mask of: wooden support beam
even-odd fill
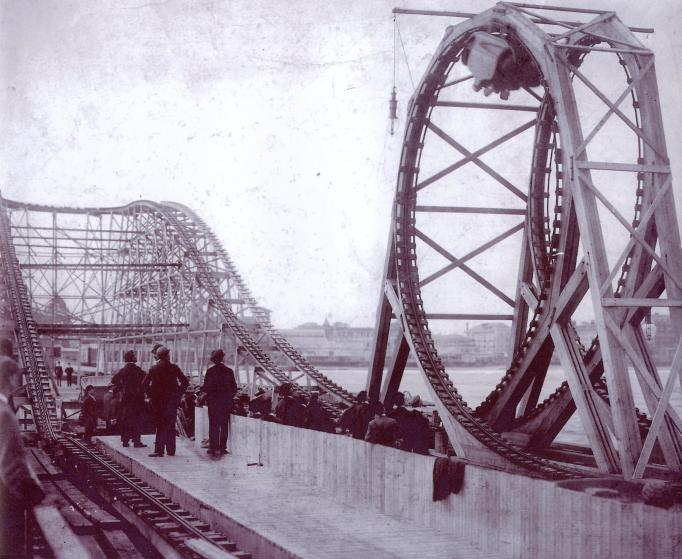
[[[581,155],[584,151],[586,147],[598,132],[612,116],[623,101],[628,97],[639,82],[653,67],[654,63],[654,58],[652,57],[639,75],[635,78],[631,80],[629,84],[614,103],[609,108],[605,114],[586,137],[578,148],[576,148],[576,155]]]
[[[641,172],[664,173],[669,174],[671,171],[669,165],[656,165],[634,164],[608,162],[588,161],[577,161],[575,164],[577,168],[582,169],[603,170],[629,172]]]
[[[640,231],[633,228],[630,224],[620,213],[610,201],[595,187],[590,178],[581,173],[579,179],[579,183],[588,188],[590,192],[596,196],[602,203],[630,234],[635,241],[659,264],[670,280],[673,283],[682,291],[681,279],[677,278],[663,258],[656,254],[655,249],[651,247]],[[665,188],[668,188],[671,182],[671,175],[668,175],[665,184]],[[600,287],[601,288],[611,275],[608,273]],[[606,286],[607,291],[602,294],[608,293],[609,286]]]
[[[598,15],[606,13],[610,13],[603,10],[569,7],[550,5],[544,5],[527,3],[511,2],[504,2],[504,4],[522,8],[539,9],[551,11],[569,12],[574,13],[594,14]]]
[[[606,307],[682,307],[682,300],[657,299],[639,298],[628,298],[623,297],[619,298],[602,298],[602,305]]]
[[[394,8],[392,13],[403,15],[421,15],[434,16],[451,17],[467,19],[473,18],[481,14],[474,13],[449,11],[429,10],[422,10],[398,8]],[[567,21],[547,21],[538,17],[531,18],[532,23],[557,25],[558,26],[579,26],[583,22]],[[629,27],[631,31],[640,33],[651,34],[655,31],[653,28]],[[546,6],[538,6],[538,8],[547,9],[555,9],[554,7]],[[521,6],[524,4],[508,3],[504,3],[513,6]],[[578,12],[580,10],[567,10],[564,11],[574,11]]]
[[[548,366],[553,348],[553,343],[549,328],[562,316],[570,316],[580,303],[587,289],[584,264],[576,269],[563,290],[556,305],[547,309],[542,315],[540,322],[536,328],[536,334],[524,354],[522,362],[518,364],[518,371],[508,382],[505,391],[499,395],[486,417],[493,427],[500,425],[506,425],[514,417],[518,404],[527,392],[529,383],[539,371],[543,371]]]
[[[408,357],[410,353],[410,347],[401,329],[399,336],[399,340],[396,347],[381,388],[380,399],[385,405],[388,399],[399,391]]]
[[[519,287],[521,296],[525,301],[528,306],[532,308],[536,308],[539,302],[537,297],[534,292],[531,285],[527,282],[522,282]]]
[[[602,307],[599,289],[609,275],[606,247],[598,211],[596,194],[588,186],[592,183],[589,171],[583,169],[581,173],[570,173],[564,187],[572,192],[583,251],[587,268],[591,299],[609,389],[611,409],[617,443],[619,468],[627,479],[631,477],[641,449],[641,441],[635,413],[634,401],[624,355],[615,347],[617,342],[605,323],[606,310]],[[573,92],[572,75],[578,76],[579,71],[560,57],[556,57],[562,64],[557,65],[549,78],[551,90],[558,93],[554,100],[560,129],[566,130],[562,137],[562,148],[565,153],[565,163],[578,162],[572,159],[576,147],[584,141],[579,123],[581,119]],[[604,439],[593,432],[591,438],[594,453],[601,453],[600,466],[604,471],[613,471],[614,462]],[[576,399],[578,410],[586,420],[592,412]],[[597,88],[582,76],[581,80],[601,98],[605,97]],[[564,359],[570,358],[564,347]],[[604,296],[611,297],[610,289]],[[556,342],[561,336],[553,336]]]
[[[366,388],[368,395],[374,398],[379,396],[381,388],[389,336],[392,315],[394,311],[386,295],[387,283],[390,284],[395,278],[395,267],[394,262],[395,256],[394,237],[394,224],[389,231],[382,281],[379,294],[379,298],[370,357]],[[395,220],[395,206],[392,213]]]
[[[465,262],[482,253],[520,230],[524,229],[524,223],[520,223],[485,243],[467,254],[461,258],[456,257],[418,229],[416,231],[416,236],[426,243],[430,247],[450,261],[452,263],[437,271],[420,281],[419,286],[422,287],[454,269],[460,268],[477,281],[490,289],[507,303],[512,307],[514,302],[489,282],[468,267],[464,265]]]
[[[659,402],[652,419],[652,423],[634,472],[633,478],[641,478],[645,468],[648,463],[654,443],[659,435],[666,414],[668,410],[670,398],[675,384],[680,375],[682,379],[682,340],[680,340],[672,362],[670,373],[663,390]]]
[[[578,264],[560,294],[554,310],[554,319],[560,322],[564,317],[571,316],[584,297],[589,287],[587,268],[584,258]]]
[[[455,108],[485,109],[494,110],[505,110],[529,112],[537,112],[540,108],[536,106],[528,106],[499,103],[481,103],[469,102],[447,101],[436,101],[435,106]]]
[[[655,368],[651,369],[647,366],[642,356],[618,326],[613,318],[607,314],[607,325],[622,349],[633,365],[641,386],[652,393],[655,398],[661,399],[661,391],[657,373]],[[668,412],[671,419],[682,434],[682,419],[672,407]]]
[[[533,278],[533,261],[528,240],[528,225],[527,221],[524,225],[521,247],[521,252],[519,266],[517,276],[517,291],[512,323],[512,335],[510,338],[509,355],[513,356],[516,349],[521,346],[526,335],[528,326],[528,317],[530,308],[537,309],[537,299],[530,303],[526,298],[528,294],[524,294],[524,290],[530,290],[530,283]]]
[[[473,79],[474,76],[471,74],[466,76],[459,78],[454,79],[447,82],[442,86],[440,87],[441,91],[446,88],[466,81]]]
[[[600,404],[601,399],[594,391],[580,353],[565,327],[555,324],[551,328],[552,338],[564,369],[567,374],[567,378],[582,424],[600,470],[610,473],[618,473],[620,470],[618,453],[612,443],[609,432],[609,422],[604,415],[605,411]]]
[[[447,143],[456,149],[503,186],[526,203],[528,197],[518,188],[475,156],[473,152],[471,152],[465,148],[431,121],[429,121],[427,125],[429,129],[433,131],[437,135]]]
[[[668,158],[665,154],[665,150],[658,147],[656,138],[650,137],[643,130],[635,124],[620,110],[613,106],[613,103],[585,76],[574,66],[569,63],[561,57],[557,59],[570,71],[577,77],[601,100],[609,107],[613,109],[614,112],[645,144],[651,148],[659,159],[664,162],[668,162]],[[580,144],[583,144],[581,139]]]
[[[420,212],[443,213],[485,214],[496,215],[524,215],[527,213],[526,209],[480,207],[465,207],[416,205],[415,211]]]
[[[466,156],[458,161],[417,184],[415,188],[418,191],[453,172],[468,163],[478,161],[479,157],[536,125],[537,120],[533,119],[488,143],[484,146]],[[453,142],[455,141],[439,128],[434,125],[433,131],[447,142],[447,137]]]
[[[673,469],[679,470],[682,465],[682,432],[677,430],[674,420],[668,413],[664,419],[664,424],[661,428],[658,439],[666,464]],[[661,379],[651,353],[649,343],[645,336],[641,325],[626,322],[624,329],[629,340],[640,352],[649,375],[658,387],[662,386]],[[654,414],[660,400],[649,387],[645,380],[640,379],[641,374],[635,369],[646,405],[650,415]],[[671,406],[669,410],[675,411]]]
[[[238,559],[238,556],[228,552],[221,548],[204,540],[197,538],[185,540],[183,543],[193,552],[205,559]]]
[[[653,52],[649,50],[632,48],[600,47],[569,44],[555,44],[556,48],[571,49],[573,50],[588,51],[609,52],[619,54],[633,54],[644,55],[653,57]]]
[[[591,27],[605,20],[612,18],[615,14],[615,12],[603,12],[596,18],[590,21],[576,27],[573,27],[567,31],[561,34],[552,37],[552,41],[556,43],[561,40],[565,39],[577,33],[584,32]]]
[[[427,313],[425,318],[436,320],[513,320],[513,315],[497,314],[486,314],[464,313]]]
[[[40,505],[33,508],[33,514],[50,549],[54,555],[60,559],[81,559],[90,555],[56,508],[51,506]]]
[[[655,214],[656,209],[663,199],[667,191],[670,187],[671,181],[666,180],[664,188],[659,189],[654,198],[640,217],[640,222],[638,226],[635,230],[643,236],[649,227],[649,222]],[[600,288],[600,294],[604,295],[608,289],[612,287],[611,284],[630,253],[637,242],[635,237],[631,237],[612,269],[609,275]],[[650,246],[648,240],[644,237],[645,245]]]

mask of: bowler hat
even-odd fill
[[[210,355],[210,360],[215,362],[216,361],[220,361],[224,358],[225,354],[223,350],[219,348],[212,351]]]

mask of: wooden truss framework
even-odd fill
[[[185,372],[201,375],[209,364],[208,355],[213,348],[222,347],[238,375],[254,391],[257,386],[274,387],[284,382],[300,381],[309,386],[315,384],[336,400],[351,401],[352,395],[316,370],[272,327],[266,310],[258,305],[220,241],[199,217],[186,207],[171,203],[138,202],[120,208],[56,208],[5,201],[10,211],[11,235],[25,284],[30,295],[34,314],[39,317],[38,331],[56,341],[66,338],[85,340],[99,345],[98,371],[114,372],[119,368],[125,349],[136,349],[140,365],[147,369],[153,362],[150,347],[158,342],[171,347],[172,357]]]
[[[679,339],[682,332],[682,254],[659,103],[653,55],[612,12],[500,2],[496,7],[479,15],[455,14],[469,19],[448,31],[410,102],[376,324],[376,334],[368,379],[369,396],[385,399],[398,390],[409,354],[416,356],[456,452],[482,462],[500,464],[499,455],[508,462],[523,461],[498,441],[515,440],[524,450],[535,454],[548,446],[575,410],[579,415],[598,470],[606,474],[621,474],[627,478],[644,476],[655,448],[659,449],[656,461],[675,471],[682,470],[682,419],[669,403],[677,378],[682,379],[682,353],[678,344],[669,378],[662,382],[640,324],[653,307],[667,307]],[[474,411],[463,403],[439,358],[428,324],[428,319],[512,320],[513,354],[509,370],[494,392]],[[542,72],[544,88],[526,90],[538,105],[440,100],[440,93],[469,80],[471,76],[449,77],[470,34],[478,30],[511,33],[531,55]],[[454,255],[420,229],[415,217],[435,212],[525,216],[525,220],[464,255]],[[524,204],[516,208],[424,205],[418,202],[419,193],[466,164],[475,165]],[[533,112],[537,117],[472,152],[438,126],[432,113],[435,107]],[[510,314],[480,314],[424,311],[420,288],[458,269],[510,306]],[[523,236],[516,295],[511,296],[477,272],[469,261],[518,231]],[[536,130],[530,189],[513,184],[480,157],[532,127]],[[588,153],[593,140],[611,119],[618,119],[629,128],[640,151],[636,162],[611,162],[590,160]],[[610,53],[613,62],[624,66],[628,84],[614,102],[579,69],[583,58],[593,52]],[[593,171],[607,171],[637,177],[638,187],[634,221],[627,220],[600,188]],[[428,178],[419,177],[419,161],[429,137],[438,137],[462,156]],[[555,215],[554,230],[539,231],[550,218],[534,205],[555,150],[556,200],[561,215]],[[577,337],[570,318],[588,292],[599,336],[587,353]],[[608,210],[630,237],[613,266],[609,265],[598,205]],[[585,134],[572,84],[578,80],[608,109],[596,125]],[[569,389],[559,389],[546,403],[537,402],[553,352],[558,353]],[[419,276],[415,255],[417,239],[450,263],[424,278]],[[594,15],[589,22],[558,21],[538,11],[548,9]],[[646,419],[635,407],[628,366],[633,368],[650,416]],[[633,98],[637,118],[634,123],[620,107],[626,98]],[[390,325],[397,325],[400,333],[392,355],[388,355]]]

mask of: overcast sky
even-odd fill
[[[393,76],[393,6],[482,12],[494,3],[485,1],[261,1],[139,0],[23,1],[3,2],[0,36],[2,88],[0,102],[0,187],[5,197],[38,203],[98,206],[120,205],[136,199],[174,200],[191,206],[215,228],[260,303],[273,310],[273,322],[282,328],[330,317],[359,326],[373,324],[386,244],[403,118],[394,137],[388,134],[388,102]],[[570,2],[575,6],[613,8],[627,24],[656,27],[656,34],[640,39],[655,52],[669,151],[679,177],[682,128],[679,96],[682,56],[682,4],[668,0],[652,2]],[[398,19],[411,71],[417,82],[448,25],[459,20],[404,15]],[[399,115],[403,116],[412,87],[402,53],[398,62]],[[682,198],[678,179],[675,189],[678,209]]]

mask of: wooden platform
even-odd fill
[[[229,456],[213,459],[190,441],[179,439],[176,457],[153,458],[148,456],[152,448],[153,436],[148,436],[143,438],[150,447],[146,448],[123,448],[118,437],[99,437],[99,443],[104,451],[145,481],[212,526],[215,530],[225,533],[242,549],[261,559],[292,557],[304,558],[371,557],[378,559],[399,558],[435,558],[466,559],[510,557],[504,554],[490,554],[449,534],[388,516],[368,507],[354,507],[339,501],[325,491],[300,481],[284,479],[268,467],[247,466],[247,456]]]

